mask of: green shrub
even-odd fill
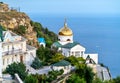
[[[12,77],[13,78],[15,78],[15,73],[17,73],[23,81],[27,75],[26,68],[26,66],[22,63],[14,63],[16,62],[12,63],[11,65],[8,65],[7,69],[6,67],[6,72],[10,74]]]
[[[25,79],[24,83],[38,83],[38,79],[35,77],[31,75],[28,75]]]
[[[31,65],[31,67],[33,67],[35,69],[40,69],[38,68],[42,67],[42,62],[37,58],[36,57]]]

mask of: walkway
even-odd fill
[[[44,66],[44,67],[37,70],[36,70],[30,66],[28,65],[25,67],[30,71],[27,73],[32,74],[37,74],[35,73],[40,74],[46,74],[50,71],[51,71],[53,70],[49,67],[51,66]]]
[[[12,79],[12,77],[8,74],[3,74],[3,82],[1,83],[18,83],[16,81]]]

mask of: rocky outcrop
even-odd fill
[[[9,10],[9,9],[8,5],[3,3],[4,2],[0,2],[0,12],[8,12]]]
[[[33,28],[30,23],[31,20],[30,19],[26,14],[22,12],[18,12],[17,10],[11,10],[9,9],[7,4],[2,4],[4,3],[1,4],[0,2],[0,9],[1,7],[0,12],[0,25],[1,25],[7,29],[12,30],[12,31],[17,30],[17,27],[18,29],[20,25],[25,26],[26,30],[25,34],[23,34],[21,35],[28,39],[28,44],[30,44],[34,46],[37,46],[38,45],[37,42],[36,32],[33,30]]]

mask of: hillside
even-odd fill
[[[16,33],[23,36],[28,39],[28,42],[27,43],[33,46],[39,47],[38,46],[37,37],[45,37],[47,44],[47,46],[50,46],[54,40],[55,42],[57,38],[57,35],[54,33],[50,31],[46,28],[43,28],[41,24],[36,22],[31,21],[31,19],[26,14],[22,12],[18,12],[17,9],[10,9],[7,4],[5,4],[1,2],[0,3],[0,25],[1,25],[7,30],[11,30]]]

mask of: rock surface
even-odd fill
[[[33,45],[31,46],[36,46],[37,47],[38,46],[36,34],[37,34],[33,29],[33,28],[30,23],[31,20],[30,19],[26,14],[22,12],[18,12],[18,11],[13,9],[9,9],[8,5],[3,3],[0,3],[0,25],[1,25],[7,29],[14,31],[15,30],[18,28],[19,28],[20,25],[25,26],[26,30],[25,34],[22,34],[22,36],[24,36],[27,40],[28,38],[28,42],[26,43]]]

